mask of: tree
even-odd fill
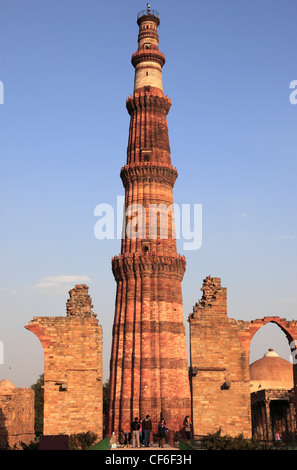
[[[35,401],[34,405],[35,409],[35,434],[39,434],[43,432],[43,423],[44,401],[44,374],[41,374],[38,379],[36,383],[36,384],[31,385],[31,389],[33,389],[35,393]]]
[[[109,380],[107,380],[103,385],[103,426],[105,430],[107,415],[108,411],[109,393]]]

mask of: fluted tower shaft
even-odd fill
[[[121,254],[112,259],[112,268],[117,287],[110,372],[108,432],[129,431],[131,423],[135,416],[143,418],[149,413],[155,427],[163,416],[169,429],[180,430],[185,416],[190,413],[190,398],[186,344],[181,285],[185,269],[185,258],[177,253],[174,226],[173,186],[177,177],[177,171],[171,164],[167,117],[172,101],[163,94],[162,69],[166,57],[159,51],[158,14],[148,10],[138,15],[138,50],[132,55],[132,63],[135,68],[134,93],[127,100],[126,105],[130,120],[126,165],[121,170],[121,177],[125,190],[125,213],[124,222],[125,236],[122,241]]]

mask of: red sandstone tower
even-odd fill
[[[158,49],[159,38],[158,34],[159,14],[149,8],[138,14],[137,23],[139,27],[138,50],[132,55],[132,63],[135,68],[134,93],[127,100],[126,105],[130,118],[130,123],[126,165],[121,170],[121,177],[125,190],[125,214],[124,223],[125,235],[122,241],[121,254],[112,259],[112,268],[117,287],[110,371],[109,406],[108,432],[123,430],[128,431],[135,416],[143,418],[149,413],[155,429],[161,416],[165,419],[168,428],[176,431],[182,428],[184,417],[190,413],[190,395],[181,285],[185,269],[185,258],[177,254],[174,232],[174,214],[170,209],[173,202],[172,190],[178,173],[171,163],[167,118],[172,101],[163,94],[162,73],[165,57]],[[165,206],[165,212],[158,211]]]

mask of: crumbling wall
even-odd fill
[[[244,349],[238,337],[238,330],[246,327],[245,322],[237,322],[227,317],[227,289],[221,287],[221,279],[208,276],[203,282],[202,290],[203,294],[201,300],[193,307],[193,313],[189,316],[190,332],[191,381],[192,399],[192,416],[195,435],[203,435],[217,431],[221,427],[223,433],[235,436],[242,433],[247,437],[251,437],[251,419],[250,396],[249,367],[249,355]]]
[[[270,322],[277,324],[286,336],[292,352],[293,360],[294,394],[295,418],[297,406],[297,353],[297,324],[295,320],[290,321],[276,316],[248,321],[230,319],[227,315],[227,289],[221,287],[221,279],[209,276],[203,280],[202,290],[203,294],[200,301],[196,303],[188,319],[190,326],[190,366],[192,401],[192,414],[194,431],[194,435],[203,435],[214,432],[221,428],[223,433],[233,436],[243,433],[245,437],[251,437],[252,431],[249,362],[250,344],[254,335],[261,327]]]
[[[98,323],[96,316],[92,311],[92,304],[87,285],[78,285],[69,292],[70,297],[67,303],[67,317],[36,317],[25,327],[38,337],[44,349],[44,435],[73,434],[91,431],[97,434],[98,438],[102,438],[103,430],[103,413],[102,328]]]
[[[32,389],[24,388],[17,388],[7,380],[2,380],[0,383],[0,449],[15,448],[21,448],[20,443],[28,444],[34,440],[34,392]]]
[[[84,284],[80,285],[77,285],[69,291],[69,299],[67,300],[66,307],[67,316],[75,316],[86,317],[91,316],[96,317],[92,310],[93,307],[91,298],[88,293],[88,287]]]

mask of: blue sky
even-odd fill
[[[146,7],[146,3],[138,0],[101,2],[97,0],[0,0],[0,79],[4,86],[4,104],[0,105],[1,142],[0,211],[0,264],[1,340],[4,346],[4,364],[0,365],[0,379],[7,378],[20,387],[32,385],[43,371],[43,351],[37,338],[23,327],[35,316],[65,316],[69,289],[76,283],[87,282],[94,307],[104,332],[104,378],[108,378],[108,371],[116,285],[111,270],[111,258],[120,252],[120,240],[96,240],[94,208],[101,203],[116,204],[116,198],[124,193],[119,173],[126,160],[129,120],[125,105],[126,99],[133,91],[134,70],[131,64],[131,56],[137,48],[137,13]],[[183,252],[181,242],[178,250],[187,258],[187,270],[183,282],[184,314],[186,319],[200,296],[203,279],[209,274],[221,278],[223,286],[228,288],[228,317],[236,319],[251,320],[277,314],[290,320],[297,317],[296,281],[297,277],[296,164],[297,105],[290,104],[290,82],[297,79],[296,52],[297,37],[296,22],[297,6],[294,0],[210,0],[180,2],[160,0],[150,5],[160,13],[160,50],[167,56],[163,72],[164,92],[173,100],[168,120],[172,162],[180,173],[173,192],[176,204],[203,204],[203,240],[200,250]],[[250,356],[256,360],[271,346],[287,359],[289,354],[284,339],[272,329],[267,336],[258,334]]]

